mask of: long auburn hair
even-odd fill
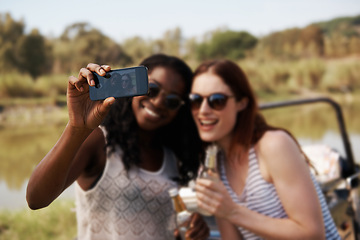
[[[259,110],[258,104],[254,92],[246,75],[242,69],[235,63],[229,60],[219,59],[221,60],[209,60],[204,62],[199,66],[197,68],[194,73],[194,78],[198,75],[210,71],[220,77],[224,82],[232,91],[237,101],[239,101],[244,98],[248,99],[247,107],[241,111],[238,112],[235,126],[233,131],[234,133],[230,148],[230,153],[236,149],[236,146],[240,144],[244,149],[239,152],[234,153],[242,155],[246,153],[252,145],[256,144],[259,141],[266,131],[271,130],[283,130],[293,138],[304,156],[307,162],[311,165],[309,160],[305,154],[302,151],[298,142],[292,134],[286,129],[269,125]]]
[[[149,75],[155,67],[164,67],[172,70],[181,76],[185,86],[184,94],[182,97],[185,103],[179,110],[173,121],[157,130],[157,137],[163,145],[167,147],[173,151],[179,160],[179,178],[175,179],[181,184],[185,184],[191,179],[196,177],[199,164],[199,158],[201,150],[201,141],[191,114],[189,101],[187,97],[190,91],[193,73],[189,66],[183,61],[176,57],[163,54],[155,54],[143,60],[140,64],[147,67]],[[116,147],[120,146],[123,152],[122,160],[127,171],[131,166],[140,164],[141,160],[139,156],[138,129],[138,125],[132,109],[132,98],[118,98],[112,106],[109,113],[103,123],[107,131],[107,146],[110,147],[111,151],[115,151]]]

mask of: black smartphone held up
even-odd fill
[[[143,66],[139,66],[135,67],[121,69],[118,69],[107,72],[105,76],[101,76],[94,72],[93,73],[95,82],[95,86],[90,86],[89,89],[90,99],[95,101],[96,100],[102,100],[108,97],[113,97],[117,98],[124,97],[129,97],[143,95],[147,94],[148,90],[148,77],[147,68]]]

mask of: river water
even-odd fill
[[[56,109],[51,108],[43,110],[35,109],[23,111],[8,112],[0,114],[0,209],[16,209],[23,208],[27,206],[25,198],[26,187],[28,179],[34,167],[41,160],[54,144],[60,135],[66,123],[67,116],[66,109]],[[325,144],[339,151],[343,157],[345,152],[340,135],[335,113],[332,108],[322,103],[318,103],[313,105],[299,106],[273,110],[262,111],[270,124],[283,127],[291,131],[299,141],[301,145]],[[360,164],[360,124],[358,119],[360,118],[360,101],[343,101],[341,104],[350,142],[355,160]],[[60,198],[74,198],[73,185],[60,196]],[[15,118],[22,121],[13,121]]]

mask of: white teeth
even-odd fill
[[[150,115],[154,117],[159,117],[161,116],[151,110],[145,107],[146,108],[144,108],[146,112]]]
[[[216,120],[202,120],[199,122],[203,125],[211,125],[216,123]]]

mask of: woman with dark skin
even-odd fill
[[[78,239],[174,239],[174,212],[168,189],[186,183],[195,177],[198,168],[199,138],[192,120],[186,97],[190,89],[192,73],[189,67],[178,58],[159,54],[146,59],[140,64],[148,67],[149,85],[149,95],[117,99],[111,97],[101,101],[90,101],[89,96],[89,85],[94,86],[93,71],[103,76],[110,70],[110,66],[93,64],[81,69],[77,78],[72,76],[69,79],[67,94],[69,121],[60,139],[34,170],[27,187],[27,199],[30,209],[37,209],[46,207],[68,187],[75,182],[78,229]],[[187,233],[190,239],[207,239],[210,230],[199,214],[193,214],[190,228]]]

